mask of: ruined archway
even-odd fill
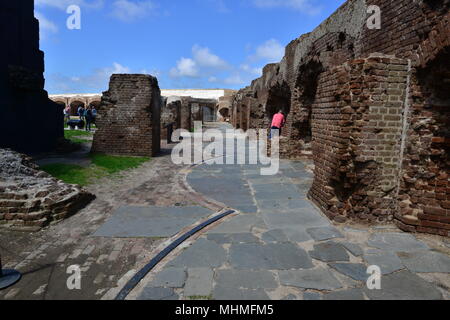
[[[287,83],[283,82],[282,84],[278,84],[274,86],[270,89],[268,93],[268,97],[265,110],[266,112],[267,121],[270,123],[274,115],[280,111],[282,111],[287,119],[291,111],[291,90]],[[286,135],[286,130],[284,130],[282,135]]]
[[[324,71],[322,64],[318,61],[313,60],[308,63],[301,66],[298,71],[294,91],[293,103],[293,108],[291,138],[297,141],[301,140],[304,144],[303,148],[310,150],[311,148],[310,144],[312,140],[312,110],[316,97],[318,86],[319,75]]]
[[[84,109],[86,105],[84,102],[77,100],[70,102],[70,113],[73,117],[74,116],[78,115],[78,109],[81,105]]]

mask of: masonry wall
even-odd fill
[[[55,148],[59,140],[63,138],[63,117],[62,108],[48,99],[48,95],[44,88],[44,54],[39,49],[39,22],[34,17],[34,0],[25,0],[21,1],[0,1],[0,40],[3,45],[0,51],[0,118],[2,122],[0,129],[0,148],[11,148],[18,151],[29,153],[47,152]]]
[[[267,128],[275,109],[284,109],[287,114],[287,125],[284,129],[280,149],[282,157],[293,159],[304,156],[312,156],[316,165],[315,180],[310,195],[329,217],[341,222],[351,219],[384,222],[394,220],[398,226],[407,231],[449,235],[449,177],[448,146],[449,142],[448,121],[449,99],[448,95],[450,32],[450,2],[445,0],[392,1],[388,0],[349,0],[312,32],[301,36],[286,47],[285,55],[280,63],[267,65],[262,76],[237,93],[233,105],[232,121],[238,128],[243,106],[251,100],[249,128]],[[366,10],[370,4],[381,8],[381,29],[370,30],[366,24],[369,15]]]
[[[161,138],[161,129],[160,125],[161,113],[161,97],[157,79],[149,75],[129,74],[117,74],[111,76],[109,87],[109,91],[104,92],[98,115],[97,122],[98,129],[94,137],[92,152],[102,153],[115,155],[138,156],[154,156],[160,152]]]

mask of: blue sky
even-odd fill
[[[35,16],[40,20],[41,48],[45,53],[46,73],[46,88],[50,94],[63,93],[94,93],[107,90],[109,78],[112,73],[147,73],[158,77],[160,87],[165,89],[188,88],[223,88],[238,89],[246,86],[254,79],[260,76],[262,67],[268,63],[280,61],[284,53],[284,48],[288,43],[302,34],[311,31],[340,6],[345,0],[35,0]],[[72,3],[81,7],[81,30],[69,30],[66,26],[66,21],[70,15],[65,11]]]

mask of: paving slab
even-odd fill
[[[256,270],[251,271],[247,270],[218,270],[215,277],[217,285],[221,286],[238,288],[245,289],[274,289],[278,287],[278,284],[273,273],[269,271],[265,270]]]
[[[303,228],[322,227],[331,225],[329,221],[321,216],[318,212],[314,210],[304,209],[299,209],[298,211],[294,211],[285,213],[269,212],[262,212],[261,214],[265,222],[270,229],[282,229],[286,227],[292,227],[297,225]]]
[[[364,253],[364,252],[360,246],[356,244],[347,242],[342,242],[341,244],[353,255],[356,257],[361,257]]]
[[[227,234],[214,233],[212,234],[208,234],[207,239],[215,242],[219,244],[243,243],[259,243],[260,239],[251,233],[247,233]]]
[[[271,230],[267,232],[262,235],[262,240],[267,243],[287,242],[288,242],[289,239],[283,231],[283,230],[278,229],[276,230]]]
[[[416,239],[413,235],[405,233],[376,233],[369,238],[368,245],[371,247],[389,251],[403,252],[407,252],[424,250],[428,250],[429,248],[426,244]]]
[[[227,257],[227,252],[223,247],[212,241],[204,239],[198,239],[193,245],[186,249],[178,256],[171,262],[167,265],[170,266],[184,268],[184,267],[191,268],[214,267],[219,267],[226,261]]]
[[[419,273],[450,273],[450,258],[446,255],[436,252],[430,251],[425,252],[414,252],[398,253],[398,255],[403,264],[411,271]]]
[[[303,300],[308,301],[317,301],[322,300],[322,294],[314,292],[305,292],[303,295]]]
[[[240,215],[233,217],[226,221],[221,223],[219,226],[209,231],[208,234],[226,234],[247,233],[251,233],[253,227],[258,226],[265,227],[264,222],[259,215],[251,214],[246,215]]]
[[[149,283],[149,287],[160,287],[181,288],[184,286],[186,279],[186,272],[184,268],[166,268],[160,272],[155,276],[154,280]]]
[[[331,263],[330,266],[342,274],[343,274],[357,281],[367,281],[370,275],[367,272],[368,267],[367,266],[363,264],[347,263]]]
[[[322,241],[329,240],[337,238],[343,238],[343,236],[340,232],[340,231],[335,228],[330,226],[331,227],[327,227],[313,228],[307,229],[308,234],[315,240],[318,241]]]
[[[296,227],[285,227],[283,231],[287,236],[289,240],[290,241],[296,243],[301,243],[306,242],[312,240],[312,238],[311,237],[303,227],[298,226]]]
[[[138,300],[151,300],[155,301],[164,300],[179,300],[179,296],[175,293],[173,288],[160,288],[146,287],[137,299]]]
[[[325,300],[340,301],[352,301],[365,300],[364,294],[362,289],[354,288],[352,289],[345,290],[333,292],[324,295],[323,299]]]
[[[350,257],[345,249],[342,245],[335,242],[329,241],[331,242],[321,243],[314,245],[314,250],[309,252],[310,256],[315,259],[325,262],[336,262],[343,261],[341,262],[350,261]]]
[[[405,268],[402,262],[396,254],[391,252],[378,252],[380,253],[368,254],[364,254],[364,260],[370,265],[374,265],[380,267],[382,274],[387,275]]]
[[[215,287],[213,294],[213,299],[221,301],[222,300],[250,301],[254,301],[258,300],[260,301],[264,301],[271,300],[267,294],[264,290],[260,289],[255,290],[245,289],[241,289],[219,285]]]
[[[93,237],[130,238],[147,238],[170,237],[174,236],[183,229],[197,222],[210,216],[213,212],[205,208],[196,206],[192,207],[130,207],[121,207],[108,219],[106,223],[102,226],[94,233]]]
[[[282,285],[291,286],[305,289],[326,290],[336,290],[342,288],[342,284],[333,276],[329,270],[322,268],[308,270],[280,271],[278,272],[280,281]]]
[[[291,243],[271,243],[269,244],[233,244],[230,249],[230,257],[229,261],[232,267],[237,269],[270,270],[308,269],[313,267],[311,259],[304,250]]]
[[[213,286],[213,281],[214,273],[212,269],[208,268],[191,268],[187,270],[188,276],[184,290],[184,295],[186,298],[193,297],[199,298],[200,297],[208,297],[212,294]]]
[[[381,290],[370,290],[366,288],[364,290],[365,294],[372,300],[440,300],[443,298],[441,293],[434,285],[424,280],[418,276],[408,271],[401,271],[396,273],[388,275],[382,277],[381,284]]]

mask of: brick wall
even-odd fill
[[[103,94],[97,120],[98,131],[95,133],[92,149],[93,152],[117,155],[138,156],[153,156],[159,153],[161,140],[160,133],[161,101],[160,90],[158,84],[157,79],[151,76],[134,74],[117,74],[111,76],[109,90]]]
[[[268,126],[274,106],[289,110],[288,120],[281,143],[281,155],[289,159],[312,154],[316,164],[315,181],[310,195],[329,216],[342,222],[350,218],[382,222],[394,220],[403,230],[449,235],[449,175],[448,146],[450,138],[448,116],[450,105],[448,96],[450,35],[450,2],[446,0],[393,1],[389,0],[349,0],[315,30],[296,39],[287,46],[285,55],[279,64],[268,64],[263,70],[263,75],[237,94],[233,103],[232,121],[236,126],[244,100],[252,96],[249,128],[264,128]],[[368,4],[381,7],[381,29],[370,30],[366,25]]]

